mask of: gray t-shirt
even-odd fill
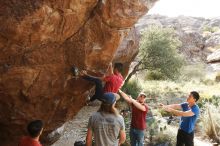
[[[95,141],[95,146],[118,146],[118,141],[117,139],[119,135],[119,131],[121,130],[125,130],[125,126],[123,117],[120,115],[117,116],[113,114],[110,114],[97,112],[91,116],[89,120],[88,127],[92,129]]]

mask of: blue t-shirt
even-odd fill
[[[196,105],[194,105],[190,108],[188,103],[186,102],[185,102],[181,104],[182,110],[185,111],[191,110],[194,114],[193,116],[187,117],[181,117],[180,124],[180,129],[188,133],[190,133],[194,131],[195,125],[196,122],[199,116],[200,112],[198,105],[194,104]]]

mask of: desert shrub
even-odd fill
[[[158,110],[162,116],[163,117],[168,117],[172,115],[170,112],[166,112],[165,110],[160,109]]]
[[[151,70],[153,71],[148,71],[146,74],[146,75],[145,79],[148,80],[161,80],[165,79],[165,78],[162,73],[158,70]]]
[[[145,92],[148,96],[149,98],[150,96],[154,98],[154,97],[158,98],[159,97],[180,97],[181,94],[182,96],[182,86],[179,85],[174,82],[168,81],[158,81],[152,80],[154,81],[146,81],[143,83],[143,87]]]
[[[168,127],[170,128],[166,128],[165,130],[158,132],[160,133],[153,138],[153,145],[163,145],[174,146],[176,142],[176,133],[177,129],[172,128]]]
[[[200,98],[197,103],[200,108],[205,108],[203,107],[207,104],[205,103],[208,103],[210,98],[212,98],[212,95],[206,93],[202,93],[201,95],[200,93]]]
[[[149,131],[148,136],[149,134],[148,138],[149,136],[151,141],[153,136],[158,134],[159,130],[159,127],[160,121],[156,120],[154,117],[147,117],[146,121],[148,126],[148,133]]]
[[[193,64],[185,66],[182,69],[181,74],[179,78],[181,80],[188,81],[192,81],[192,79],[196,79],[201,80],[205,78],[205,65],[203,64]]]
[[[203,31],[207,31],[212,33],[216,32],[220,30],[219,27],[214,26],[216,27],[208,26],[204,26],[203,29]]]
[[[141,83],[137,80],[133,79],[131,80],[125,84],[122,88],[122,90],[127,94],[132,96],[130,97],[136,98],[142,89]]]
[[[198,106],[201,108],[205,108],[205,105],[209,104],[213,105],[217,107],[220,105],[220,96],[214,95],[205,94],[201,94],[201,97],[199,101],[198,102]]]
[[[219,107],[220,103],[220,96],[213,95],[212,99],[211,97],[212,101],[212,104],[217,107]]]
[[[207,101],[209,101],[209,99],[211,99],[213,95],[212,95],[208,93],[202,93],[200,94],[201,98],[202,99],[203,99]]]
[[[201,79],[201,81],[199,81],[205,85],[214,85],[215,83],[216,82],[210,79]]]
[[[220,82],[220,72],[218,73],[217,74],[215,78],[215,81],[218,82]]]
[[[220,140],[218,138],[220,135],[220,124],[219,126],[220,120],[220,108],[215,106],[215,105],[208,103],[207,102],[204,106],[204,110],[205,109],[203,114],[202,115],[200,119],[202,124],[201,128],[202,128],[206,135],[210,138],[216,141]],[[211,116],[210,118],[209,112],[210,111]],[[212,122],[213,120],[213,124]],[[213,128],[214,126],[214,130]],[[216,130],[216,134],[215,132]]]

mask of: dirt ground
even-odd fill
[[[86,129],[89,118],[91,115],[93,113],[97,111],[99,107],[98,105],[94,106],[86,106],[82,108],[79,112],[72,120],[67,123],[66,124],[64,130],[65,131],[64,133],[58,141],[51,146],[74,146],[74,142],[77,141],[81,140],[85,140],[86,134]]]
[[[72,120],[65,124],[64,133],[59,140],[52,145],[53,146],[73,146],[75,141],[85,140],[88,120],[92,113],[96,112],[98,110],[99,106],[99,104],[97,104],[90,106],[86,106],[82,108],[79,112]],[[206,140],[196,135],[194,139],[195,145],[196,146],[212,146],[212,144]]]

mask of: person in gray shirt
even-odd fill
[[[110,92],[103,94],[102,103],[99,110],[92,115],[89,119],[88,126],[86,141],[86,146],[92,146],[92,137],[94,137],[95,146],[119,146],[124,142],[126,138],[125,129],[124,118],[120,115],[115,107],[116,99],[117,101],[120,97],[118,94]]]

